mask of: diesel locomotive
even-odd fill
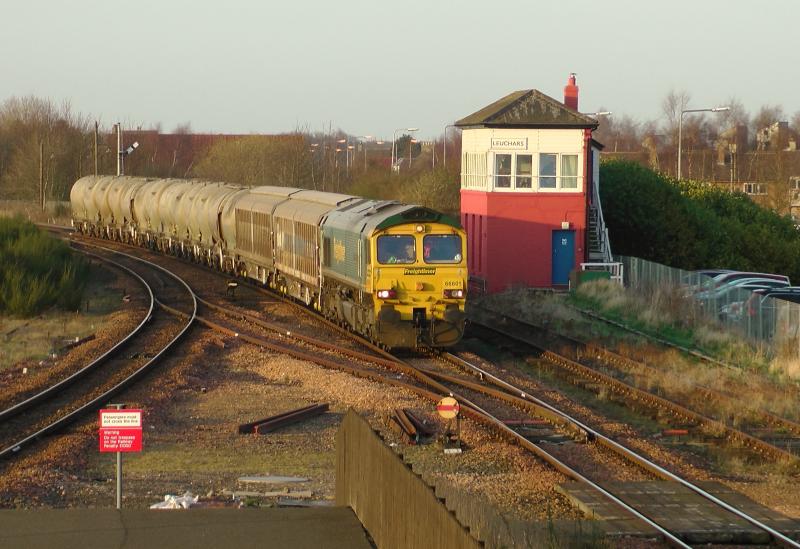
[[[424,207],[297,188],[267,186],[249,187],[200,180],[139,178],[123,176],[90,176],[79,179],[70,191],[74,227],[87,234],[131,243],[197,261],[235,276],[244,277],[295,298],[327,317],[388,348],[447,347],[459,341],[463,334],[465,322],[464,307],[467,287],[466,236],[457,220]]]

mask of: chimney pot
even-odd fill
[[[576,73],[570,73],[567,84],[564,89],[564,103],[567,107],[576,111],[578,110],[578,96],[579,88],[576,84]]]

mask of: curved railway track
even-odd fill
[[[323,359],[317,354],[288,351],[293,356],[383,383],[405,388],[433,401],[438,400],[444,392],[459,399],[471,417],[494,428],[533,453],[569,478],[588,485],[659,532],[674,546],[690,547],[667,528],[650,519],[634,506],[628,504],[611,491],[563,461],[553,451],[533,442],[513,429],[484,406],[466,395],[463,390],[485,395],[544,419],[583,442],[594,442],[636,466],[656,478],[677,482],[745,521],[762,530],[775,539],[791,547],[800,547],[794,541],[708,492],[608,438],[554,407],[501,380],[495,376],[449,353],[442,355],[451,363],[468,370],[498,386],[500,390],[426,368],[416,367],[407,360],[379,357],[369,354],[333,347],[327,342],[298,334],[287,333],[283,328],[246,313],[231,311],[200,298],[201,304],[228,317],[237,319],[283,335],[287,339],[295,339],[316,348],[327,349],[364,363],[381,366],[380,372],[364,366],[354,367]],[[287,352],[285,347],[267,345],[263,339],[243,334],[201,319],[204,324],[254,344],[281,352]],[[414,379],[417,383],[401,382],[390,376],[398,370]],[[374,353],[392,356],[374,347]]]
[[[590,344],[559,334],[555,336],[575,348],[575,360],[554,351],[528,335],[534,331],[555,335],[542,328],[495,312],[490,327],[487,323],[472,322],[473,331],[481,331],[485,337],[495,335],[531,348],[542,358],[565,374],[606,387],[612,392],[620,396],[627,402],[666,412],[670,416],[694,425],[699,429],[709,433],[721,434],[729,443],[746,448],[757,455],[788,466],[800,471],[800,460],[796,454],[788,450],[792,443],[800,444],[800,424],[763,410],[749,410],[754,416],[753,434],[748,433],[744,428],[736,428],[693,409],[690,404],[684,404],[636,387],[616,376],[605,373],[593,365],[597,362],[630,375],[654,374],[654,370],[645,364],[613,352],[598,345]],[[697,384],[694,388],[706,399],[706,403],[721,402],[741,408],[734,398],[722,392]],[[767,426],[772,428],[771,435],[763,429]]]
[[[152,369],[156,363],[181,340],[193,324],[197,309],[196,298],[186,283],[159,266],[133,256],[94,245],[98,252],[88,254],[124,271],[140,283],[149,297],[149,307],[145,317],[136,328],[110,349],[75,373],[32,396],[0,412],[0,459],[10,457],[36,441],[63,428],[104,405]],[[158,315],[156,305],[168,299],[176,299],[176,294],[167,292],[162,278],[156,277],[158,289],[145,279],[153,275],[141,275],[129,263],[143,265],[174,280],[173,284],[188,293],[187,321],[175,323],[172,316]],[[114,261],[105,256],[110,253],[116,254],[120,260]]]
[[[355,339],[369,348],[370,354],[342,348],[319,339],[288,331],[282,327],[251,314],[201,298],[196,301],[211,313],[227,319],[226,324],[201,315],[198,322],[225,334],[259,346],[314,362],[326,367],[347,371],[354,375],[407,389],[435,402],[444,394],[451,394],[461,401],[465,415],[496,430],[535,454],[566,476],[588,485],[658,531],[674,546],[690,547],[667,528],[658,524],[633,507],[574,468],[569,466],[539,444],[535,444],[507,425],[483,406],[462,394],[464,390],[503,401],[507,405],[548,421],[577,440],[595,442],[652,475],[679,483],[743,520],[766,532],[777,542],[790,547],[800,547],[798,543],[698,487],[619,444],[553,406],[533,397],[528,393],[453,355],[442,355],[451,364],[478,376],[484,383],[478,383],[427,368],[419,368],[407,361],[391,355],[336,325],[318,317],[319,321]],[[246,334],[239,328],[231,327],[227,321],[246,323],[279,336],[277,341],[263,336]],[[346,358],[349,363],[326,356],[320,356],[320,349],[334,357]],[[291,348],[285,344],[289,340],[299,343],[299,347]],[[409,381],[397,379],[397,372],[407,377]],[[171,311],[178,316],[187,316],[183,311]],[[262,288],[257,289],[275,297],[274,293]],[[498,388],[486,387],[486,381],[495,384]],[[289,301],[307,314],[309,310]],[[361,363],[356,366],[352,365],[353,360]]]

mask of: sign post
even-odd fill
[[[142,410],[138,409],[123,410],[125,404],[108,404],[114,409],[100,409],[99,414],[100,423],[99,436],[99,452],[116,452],[116,508],[121,510],[122,490],[122,452],[140,452],[142,448]]]
[[[461,453],[460,428],[460,406],[458,402],[455,398],[449,396],[441,399],[437,404],[436,409],[440,417],[448,420],[445,436],[445,445],[444,454],[456,454]],[[453,434],[450,429],[452,419],[456,419],[456,427],[455,440],[453,440]]]

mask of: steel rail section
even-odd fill
[[[533,401],[574,422],[593,435],[596,440],[612,450],[634,462],[641,464],[646,470],[655,472],[663,478],[676,482],[680,484],[751,524],[767,532],[786,547],[800,548],[800,543],[796,542],[787,536],[725,502],[692,483],[637,454],[629,449],[545,402],[529,394],[515,386],[497,377],[483,369],[449,353],[444,353],[444,355],[466,368],[473,370],[494,383],[510,391],[524,399]]]
[[[19,451],[30,442],[56,431],[74,421],[87,412],[95,409],[126,388],[150,370],[153,365],[184,336],[194,323],[197,311],[197,301],[194,293],[185,281],[160,266],[143,259],[139,258],[117,251],[95,245],[94,247],[130,258],[158,269],[174,278],[186,288],[192,298],[193,310],[186,324],[172,340],[153,357],[128,377],[107,391],[58,420],[23,439],[0,451],[0,460]]]
[[[139,333],[152,316],[153,311],[156,301],[151,287],[146,283],[144,279],[132,270],[116,262],[89,252],[82,252],[99,260],[104,261],[126,272],[138,280],[148,293],[150,301],[147,313],[141,322],[129,333],[112,347],[100,356],[70,376],[23,401],[0,412],[0,423],[14,416],[46,399],[75,382],[89,373],[110,358],[124,346],[132,338]]]

